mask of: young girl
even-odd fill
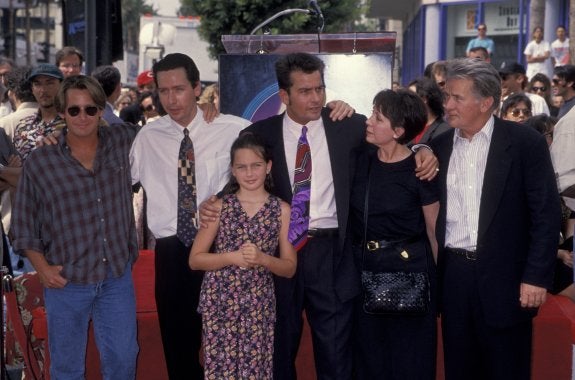
[[[233,144],[231,150],[231,166],[232,176],[223,198],[218,200],[217,205],[220,209],[220,219],[199,230],[192,248],[189,263],[193,270],[206,270],[200,295],[199,310],[203,319],[204,369],[206,379],[234,378],[239,379],[272,379],[273,342],[275,318],[275,298],[272,273],[284,277],[292,277],[296,269],[296,251],[287,239],[290,211],[289,205],[269,193],[271,182],[270,172],[272,164],[262,142],[254,134],[243,134]],[[278,257],[273,256],[278,244],[280,253]],[[215,241],[215,253],[208,252]]]

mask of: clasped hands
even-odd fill
[[[248,240],[248,241],[241,245],[239,250],[235,251],[236,257],[235,264],[241,268],[253,268],[259,266],[264,266],[267,256],[253,243]]]

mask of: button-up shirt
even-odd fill
[[[249,121],[230,115],[221,114],[210,123],[205,122],[202,111],[198,108],[196,116],[188,126],[181,126],[167,115],[145,125],[135,139],[130,154],[133,183],[141,182],[147,197],[147,214],[148,226],[157,239],[175,235],[177,230],[178,180],[178,158],[180,145],[184,136],[183,129],[188,128],[194,148],[197,201],[198,206],[211,195],[220,191],[229,180],[230,166],[230,149],[239,132],[250,125]]]
[[[480,204],[487,158],[494,126],[494,119],[492,116],[483,128],[469,140],[463,137],[458,129],[455,130],[453,142],[453,151],[450,158],[447,176],[447,196],[446,243],[447,247],[475,250],[477,244]]]
[[[337,228],[338,224],[331,164],[327,140],[322,118],[306,123],[308,128],[307,133],[307,139],[310,146],[312,161],[312,172],[310,200],[310,228]],[[297,123],[288,116],[286,111],[284,116],[283,125],[283,129],[284,147],[286,155],[286,161],[290,178],[290,182],[293,188],[298,140],[301,134],[302,125]]]
[[[40,148],[31,153],[25,164],[19,184],[13,212],[12,231],[15,237],[14,248],[21,250],[31,250],[44,254],[49,264],[63,266],[62,276],[73,283],[87,284],[102,281],[110,275],[117,277],[122,274],[128,262],[134,262],[138,253],[132,201],[132,191],[129,162],[129,150],[137,129],[128,123],[112,127],[99,127],[99,141],[92,171],[87,169],[71,155],[71,151],[66,142],[66,128],[59,138],[58,144]]]
[[[14,131],[14,137],[13,141],[16,149],[24,162],[32,150],[36,149],[37,142],[61,127],[64,121],[58,115],[52,120],[48,122],[43,121],[40,110],[36,113],[22,119],[18,123]]]

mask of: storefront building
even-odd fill
[[[531,31],[528,32],[530,0],[481,0],[477,1],[453,0],[424,0],[419,2],[409,2],[413,11],[406,10],[401,52],[401,66],[400,71],[401,83],[405,84],[422,74],[426,65],[434,61],[464,56],[468,41],[477,36],[477,24],[482,23],[487,24],[487,36],[493,40],[495,46],[491,61],[497,68],[504,61],[517,61],[525,64],[523,50],[531,38]],[[556,38],[555,30],[558,25],[568,26],[569,0],[545,0],[545,40],[551,42]],[[385,6],[380,10],[385,18]]]

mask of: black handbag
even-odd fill
[[[370,268],[366,266],[368,208],[369,190],[371,178],[371,159],[368,166],[368,176],[366,188],[364,212],[364,238],[362,244],[362,269],[361,278],[363,290],[363,311],[370,314],[421,315],[427,313],[430,303],[430,290],[429,279],[427,271],[410,271],[412,256],[400,246],[413,238],[389,242],[385,242],[385,246],[370,247],[369,255],[372,260],[376,254],[380,265]],[[424,257],[426,269],[428,258]]]

